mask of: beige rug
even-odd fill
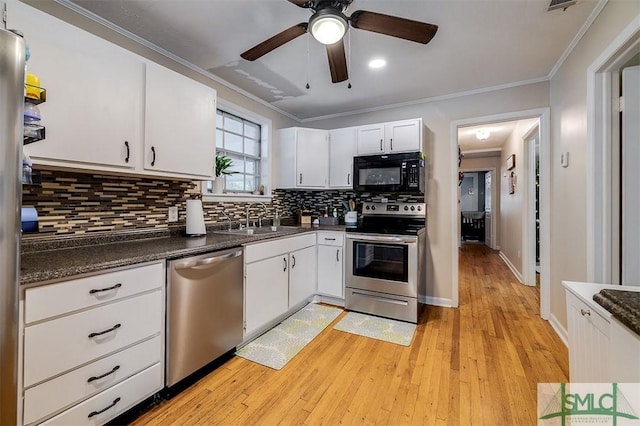
[[[416,328],[416,324],[373,316],[354,312],[348,312],[338,324],[333,329],[342,331],[405,346],[410,346]]]

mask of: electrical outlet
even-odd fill
[[[169,207],[168,212],[168,222],[177,222],[178,220],[178,207],[176,206],[172,207]]]

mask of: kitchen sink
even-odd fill
[[[237,229],[212,231],[216,233],[226,234],[249,235],[259,235],[270,234],[287,233],[291,233],[295,232],[300,228],[293,226],[265,226],[261,227],[253,227]]]

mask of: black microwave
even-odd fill
[[[419,152],[378,155],[358,156],[354,157],[354,171],[353,190],[359,192],[377,192],[406,193],[423,194],[425,183],[425,167],[424,154]]]

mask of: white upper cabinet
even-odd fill
[[[146,95],[145,118],[144,169],[181,174],[208,179],[212,178],[214,173],[215,146],[216,92],[211,88],[157,64],[148,62],[146,66]]]
[[[278,170],[277,188],[322,188],[327,187],[328,183],[329,164],[328,131],[316,129],[300,128],[295,127],[278,130],[279,140],[274,150],[280,164]]]
[[[373,125],[361,126],[357,128],[357,155],[379,154],[384,153],[384,124],[375,124]]]
[[[26,146],[25,151],[36,163],[57,165],[82,164],[88,167],[103,165],[118,169],[130,169],[135,167],[137,151],[142,135],[143,64],[137,56],[129,52],[27,5],[17,2],[8,2],[8,28],[18,28],[25,33],[25,39],[30,48],[31,58],[28,62],[28,72],[38,75],[42,85],[47,91],[47,101],[38,106],[42,116],[42,123],[46,128],[46,139]]]
[[[421,119],[406,120],[362,126],[357,128],[357,155],[369,155],[389,153],[403,152],[424,151],[424,138]]]
[[[356,154],[356,127],[337,129],[329,131],[329,151],[330,155],[329,168],[329,186],[333,188],[351,188],[353,184],[353,158]]]
[[[143,58],[129,51],[23,3],[14,1],[7,3],[8,27],[22,30],[32,53],[27,70],[39,76],[42,87],[47,90],[47,101],[39,105],[46,132],[45,139],[25,147],[25,151],[36,164],[60,166],[83,170],[116,172],[169,177],[210,179],[214,176],[215,147],[216,91],[211,88]]]

